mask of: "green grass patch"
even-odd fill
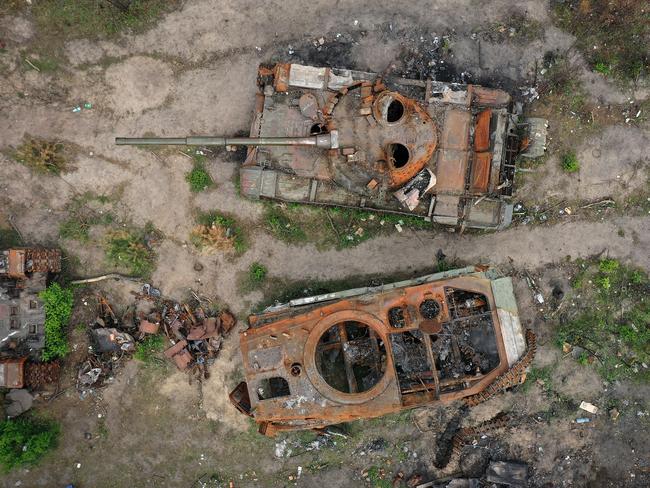
[[[579,171],[580,167],[579,162],[574,152],[568,152],[562,157],[561,164],[562,168],[565,172],[570,173],[574,173]]]
[[[105,246],[106,256],[109,263],[119,268],[126,269],[131,275],[146,278],[150,276],[155,267],[156,256],[154,252],[148,245],[145,239],[145,232],[137,229],[127,230],[114,231],[108,235]]]
[[[54,33],[64,34],[67,38],[78,37],[109,37],[126,30],[141,31],[150,26],[165,13],[181,5],[180,0],[120,0],[110,1],[84,0],[49,0],[35,2],[32,11],[38,25],[43,31]]]
[[[209,173],[204,166],[207,159],[203,154],[194,151],[188,154],[191,154],[194,160],[194,166],[192,170],[187,173],[185,177],[190,186],[190,190],[195,193],[203,191],[213,186],[214,183]]]
[[[52,421],[40,420],[22,417],[20,418],[0,421],[0,463],[6,473],[15,468],[35,465],[50,451],[56,447],[60,432],[60,428],[58,424]]]
[[[259,262],[253,262],[250,266],[246,275],[245,283],[243,283],[240,287],[244,291],[251,291],[259,288],[263,285],[266,280],[268,272],[267,268]]]
[[[593,69],[606,75],[625,81],[633,81],[649,74],[650,56],[647,44],[650,37],[650,10],[644,2],[624,0],[595,0],[587,2],[580,0],[570,0],[562,2],[555,2],[553,9],[556,24],[576,36],[576,45]]]
[[[57,175],[65,171],[68,163],[68,159],[65,148],[63,143],[34,138],[29,138],[20,145],[13,154],[13,159],[39,173]]]
[[[382,234],[397,232],[395,225],[399,224],[403,230],[408,229],[417,230],[432,229],[432,224],[419,217],[395,214],[374,212],[341,207],[320,207],[295,204],[282,205],[270,204],[267,208],[264,217],[264,225],[268,232],[280,240],[292,244],[314,243],[318,249],[336,248],[341,249],[353,247]]]
[[[66,239],[77,240],[84,243],[89,241],[90,237],[89,233],[92,226],[97,225],[109,225],[113,223],[115,218],[112,212],[99,208],[95,208],[97,204],[103,205],[110,202],[110,197],[103,195],[96,195],[90,192],[86,192],[73,198],[66,208],[70,216],[59,225],[59,233],[60,237]],[[90,205],[95,203],[95,207]]]
[[[367,471],[367,478],[373,488],[390,488],[393,486],[392,482],[389,477],[391,475],[386,470],[377,466],[371,466]]]
[[[233,218],[227,215],[217,212],[199,213],[196,219],[198,225],[195,227],[190,235],[190,241],[194,244],[196,248],[207,252],[214,251],[226,251],[232,249],[238,254],[243,254],[248,248],[248,243],[245,231],[241,225]]]
[[[64,288],[57,283],[52,283],[48,288],[40,293],[39,296],[44,302],[44,308],[46,317],[44,326],[45,340],[45,346],[42,352],[42,360],[49,361],[66,356],[69,351],[67,332],[68,325],[71,315],[74,301],[72,289]]]
[[[642,365],[650,363],[650,282],[646,273],[642,270],[624,265],[616,260],[607,258],[583,263],[578,272],[581,277],[575,287],[577,310],[563,319],[556,329],[556,342],[560,347],[565,343],[582,348],[587,352],[587,356],[578,358],[579,362],[593,364],[607,381],[630,378],[646,381],[650,380],[650,371]]]
[[[298,221],[291,218],[290,213],[283,209],[277,205],[270,205],[267,209],[264,215],[264,222],[267,229],[275,237],[285,242],[294,244],[303,242],[307,240],[307,235]]]
[[[159,334],[154,335],[148,335],[144,340],[137,344],[134,357],[147,365],[156,365],[163,361],[158,354],[164,350],[165,344],[164,337]]]
[[[538,368],[532,367],[528,373],[527,373],[525,382],[521,387],[522,391],[527,392],[529,391],[532,385],[539,383],[544,392],[548,393],[553,390],[552,378],[553,366],[544,366],[546,367]]]

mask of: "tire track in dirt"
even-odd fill
[[[275,240],[255,239],[254,255],[261,251],[269,256],[266,260],[270,274],[285,277],[309,279],[339,279],[357,274],[388,273],[432,266],[435,262],[435,254],[439,248],[450,258],[456,258],[463,261],[496,265],[506,263],[511,258],[515,266],[534,267],[560,260],[570,255],[572,259],[605,252],[611,256],[650,269],[650,217],[618,217],[604,222],[568,221],[550,226],[530,227],[522,226],[491,234],[471,235],[461,235],[443,232],[432,237],[429,233],[420,232],[416,236],[413,232],[382,237],[367,242],[355,248],[339,251],[333,250],[319,252],[312,246],[299,247],[289,246]],[[623,237],[618,234],[621,228],[624,233]]]

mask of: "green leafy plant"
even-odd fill
[[[595,71],[600,73],[604,75],[610,75],[611,73],[611,66],[604,62],[600,62],[600,61],[595,63],[593,67]]]
[[[49,451],[56,447],[60,431],[59,425],[55,422],[25,418],[6,420],[0,422],[0,463],[6,472],[17,467],[35,465]]]
[[[137,344],[134,356],[137,359],[149,365],[157,363],[160,359],[158,355],[164,348],[164,337],[158,334],[156,335],[149,335],[141,342]]]
[[[611,281],[609,277],[607,276],[601,276],[596,278],[596,282],[599,288],[600,288],[605,291],[609,290],[611,287]]]
[[[210,175],[202,164],[196,162],[194,168],[190,172],[186,174],[186,180],[189,183],[191,191],[197,193],[205,190],[213,185],[214,183]]]
[[[260,283],[264,281],[267,275],[268,270],[265,266],[258,262],[253,262],[249,268],[249,280],[254,283]]]
[[[148,246],[144,239],[144,235],[140,232],[134,230],[130,231],[119,231],[111,233],[107,239],[106,248],[106,255],[109,262],[114,265],[120,267],[127,268],[133,276],[138,276],[147,277],[152,273],[155,263],[155,254]]]
[[[561,163],[562,168],[565,172],[570,173],[574,173],[580,170],[580,166],[576,156],[574,152],[567,152],[563,157]]]
[[[42,357],[44,361],[48,361],[58,358],[64,357],[69,351],[69,347],[67,337],[67,328],[71,315],[74,301],[73,294],[71,289],[61,287],[58,283],[52,283],[48,288],[39,294],[40,298],[44,301],[44,306],[46,318],[44,326],[45,342],[45,346],[42,353]]]
[[[617,260],[608,258],[600,260],[599,265],[599,270],[603,273],[607,274],[611,274],[617,271],[621,265]]]

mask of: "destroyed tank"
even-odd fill
[[[541,118],[519,121],[513,110],[512,97],[504,91],[473,85],[384,77],[366,72],[283,63],[270,67],[260,66],[254,115],[249,137],[116,138],[116,144],[162,144],[208,146],[248,146],[246,158],[240,169],[241,193],[248,198],[347,207],[417,216],[434,223],[480,229],[502,229],[511,223],[513,209],[512,198],[517,156],[536,158],[545,152],[547,122]]]
[[[268,308],[261,313],[249,317],[249,329],[239,334],[245,378],[230,395],[231,402],[242,412],[252,417],[259,425],[261,433],[272,436],[279,431],[322,428],[329,425],[364,418],[371,418],[416,407],[460,400],[471,406],[481,402],[497,392],[522,382],[535,351],[535,336],[529,331],[524,332],[519,318],[511,279],[485,267],[468,267],[376,287],[355,289],[298,299]]]

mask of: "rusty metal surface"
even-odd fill
[[[490,175],[490,169],[492,154],[488,152],[484,152],[480,153],[474,153],[471,166],[470,189],[472,192],[481,194],[485,193],[488,187]]]
[[[0,387],[5,388],[23,388],[24,384],[25,370],[25,364],[28,358],[26,357],[18,358],[0,359]]]
[[[489,149],[493,139],[499,149],[507,127],[490,124],[496,110],[505,111],[512,100],[506,92],[473,85],[464,86],[404,79],[382,80],[376,74],[288,64],[281,64],[274,67],[260,69],[259,86],[263,102],[257,102],[251,132],[251,137],[303,137],[315,130],[338,131],[340,149],[326,151],[305,147],[266,147],[250,149],[241,173],[242,193],[253,198],[266,198],[292,202],[348,206],[418,215],[443,224],[485,228],[501,228],[508,225],[508,202],[502,199],[498,190],[502,153],[495,157]],[[434,201],[448,195],[458,195],[470,202],[489,194],[493,196],[495,211],[474,211],[472,219],[466,221],[466,214],[459,205],[456,215],[450,215],[442,205],[439,213]],[[425,167],[434,173],[437,183],[418,199],[397,201],[392,195],[410,182]],[[398,100],[404,109],[404,115],[391,122],[387,122],[388,100]],[[407,163],[396,167],[393,156],[393,143],[403,144],[408,152]],[[412,93],[414,89],[423,91],[420,99],[406,96],[404,92]]]
[[[490,144],[490,123],[492,111],[488,109],[481,112],[476,116],[474,135],[474,152],[483,152],[488,151]]]
[[[378,416],[408,408],[478,395],[508,371],[509,366],[497,309],[491,287],[492,279],[481,270],[450,278],[331,301],[322,304],[304,305],[304,309],[272,311],[249,318],[252,328],[239,335],[252,415],[268,436],[282,430],[314,428],[358,418]]]

